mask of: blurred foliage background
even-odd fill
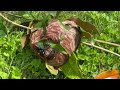
[[[12,24],[4,20],[0,16],[0,78],[3,79],[69,79],[73,76],[67,75],[61,71],[59,71],[58,75],[52,75],[46,68],[44,62],[43,62],[37,57],[35,55],[31,49],[29,45],[27,45],[23,50],[21,47],[21,37],[25,34],[25,30],[19,29],[17,28]],[[99,32],[100,33],[93,38],[96,40],[102,40],[115,43],[120,44],[120,12],[118,11],[62,11],[58,17],[57,19],[61,20],[62,21],[71,17],[78,17],[82,20],[89,22],[96,26]],[[120,70],[120,58],[112,54],[102,51],[98,49],[81,44],[76,52],[77,62],[78,65],[81,72],[81,77],[79,78],[86,79],[91,79],[95,77],[96,75],[102,71],[107,70],[116,69]],[[38,20],[38,21],[47,16],[48,16],[48,11],[5,11],[7,12],[2,14],[12,21],[17,23],[20,24],[29,21]],[[111,46],[106,44],[96,43],[95,44],[97,45],[105,48],[120,54],[120,47]],[[86,42],[90,41],[83,38],[82,41]],[[39,24],[38,26],[35,27],[39,27]]]

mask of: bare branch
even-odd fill
[[[84,42],[82,42],[83,44],[94,47],[98,49],[102,50],[106,52],[108,52],[117,56],[120,57],[120,54],[114,52],[101,47],[97,46],[96,45]]]
[[[97,42],[106,44],[114,46],[120,47],[120,45],[115,43],[107,42],[100,40],[94,40]]]
[[[32,28],[27,27],[16,23],[10,20],[4,16],[0,13],[0,16],[7,21],[17,26],[27,29],[31,30]]]

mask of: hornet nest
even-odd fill
[[[62,22],[61,22],[58,20],[54,20],[47,23],[49,24],[46,26],[46,30],[45,30],[42,28],[35,29],[30,35],[30,45],[31,47],[34,51],[37,56],[42,60],[46,62],[50,65],[57,69],[58,68],[65,64],[68,61],[70,54],[74,52],[78,47],[80,43],[82,35],[81,36],[80,28],[74,21],[70,20],[66,20]],[[64,52],[63,52],[59,50],[52,48],[50,44],[51,42],[56,45],[59,44],[60,44],[60,46],[66,51]],[[43,46],[38,45],[38,43],[41,43]],[[70,27],[66,29],[65,27]]]

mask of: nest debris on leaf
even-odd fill
[[[81,36],[80,27],[73,21],[66,20],[63,22],[58,21],[60,20],[54,20],[50,22],[48,22],[48,24],[46,28],[46,33],[44,36],[44,32],[43,28],[39,28],[34,31],[30,34],[30,45],[31,47],[34,51],[36,55],[42,59],[42,60],[47,62],[47,64],[48,64],[54,67],[54,68],[58,68],[65,64],[68,60],[69,58],[69,54],[70,54],[75,51],[78,47],[80,43],[82,35]],[[49,43],[49,42],[46,41],[50,41],[54,44],[59,44],[65,49],[66,53],[60,51],[51,47]],[[40,41],[43,45],[43,47],[37,45]],[[68,26],[69,28],[67,29],[64,27]]]

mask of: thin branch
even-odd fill
[[[106,44],[114,46],[120,47],[120,45],[118,44],[113,43],[100,40],[94,40],[97,42]]]
[[[0,16],[7,21],[17,26],[27,29],[31,30],[32,28],[27,27],[16,23],[10,20],[4,16],[0,13]]]
[[[106,52],[108,52],[117,56],[120,57],[120,55],[119,54],[114,52],[101,47],[97,46],[96,45],[84,42],[82,42],[83,44],[94,47],[98,49],[102,50]]]

